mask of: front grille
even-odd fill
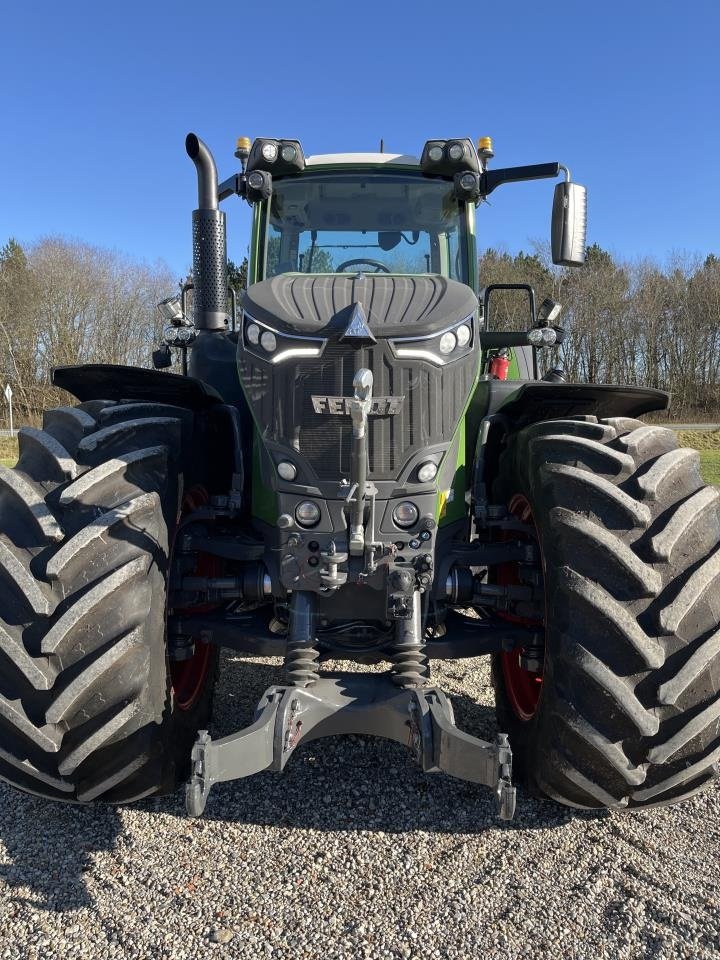
[[[372,346],[360,348],[338,343],[328,343],[321,357],[270,366],[241,351],[239,355],[240,375],[264,436],[299,452],[305,456],[319,480],[337,480],[350,477],[352,433],[350,416],[315,412],[311,396],[352,397],[354,373],[361,367],[369,367],[374,377],[373,393],[375,397],[404,397],[403,409],[396,415],[370,415],[368,433],[369,477],[376,479],[397,477],[410,456],[426,447],[450,440],[464,408],[473,379],[476,360],[472,356],[442,368],[420,361],[397,361],[384,340]]]
[[[372,352],[379,353],[382,361],[382,351],[362,350],[350,350],[346,347],[328,344],[320,363],[316,361],[313,368],[303,370],[298,384],[300,400],[298,450],[312,462],[319,479],[331,479],[350,476],[351,465],[352,431],[350,417],[315,412],[311,396],[352,396],[354,374],[359,367],[368,366],[372,369]],[[384,436],[388,428],[387,420],[397,418],[370,416],[368,425],[369,475],[387,476],[397,472],[402,464],[397,464],[398,455],[413,444],[412,422],[401,425],[396,445],[387,443]],[[375,396],[385,396],[375,370],[373,370],[375,380],[373,390]]]

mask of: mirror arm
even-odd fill
[[[563,165],[558,162],[548,163],[487,170],[482,174],[480,190],[482,195],[486,196],[503,183],[527,181],[546,178],[556,178],[562,169],[569,180],[569,170]]]
[[[245,191],[246,179],[245,175],[241,173],[237,173],[228,178],[218,185],[218,201],[224,201],[228,196],[237,195],[241,197],[245,197]]]

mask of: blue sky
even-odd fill
[[[180,274],[190,262],[190,212],[195,204],[194,168],[183,152],[184,134],[194,130],[212,147],[223,178],[235,169],[234,146],[237,135],[298,137],[308,153],[377,149],[381,136],[388,151],[418,153],[428,137],[493,135],[497,166],[561,160],[589,190],[590,240],[623,255],[665,257],[673,251],[720,252],[720,60],[720,4],[713,0],[678,3],[633,0],[551,5],[523,0],[510,4],[411,2],[316,3],[198,3],[126,0],[121,4],[27,1],[5,5],[0,26],[0,244],[11,234],[26,243],[49,234],[65,234],[151,261],[162,257]],[[517,250],[547,236],[553,184],[544,181],[500,187],[480,216],[479,244]],[[227,202],[230,256],[240,260],[247,244],[248,208],[234,198]]]

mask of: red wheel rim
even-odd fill
[[[211,644],[205,642],[198,637],[194,637],[194,652],[192,657],[183,661],[170,661],[169,672],[174,701],[177,709],[187,711],[193,707],[203,692],[211,662]],[[197,487],[187,493],[183,499],[180,518],[208,502],[209,496],[205,488]],[[194,576],[215,576],[218,572],[217,558],[206,554],[199,554]],[[216,605],[211,604],[193,607],[194,612],[212,610]],[[178,609],[173,612],[179,613],[183,611]]]
[[[500,653],[505,688],[509,702],[514,713],[521,721],[528,722],[534,717],[539,704],[543,680],[544,669],[538,674],[524,668],[520,663],[522,650],[517,649],[512,651]],[[511,500],[508,508],[511,515],[527,524],[531,524],[535,530],[535,536],[531,538],[539,545],[539,539],[530,504],[524,495],[516,493]],[[496,581],[501,584],[517,584],[521,582],[517,565],[513,563],[499,565]],[[502,613],[502,618],[529,627],[543,626],[541,621],[516,616],[512,614]],[[519,536],[516,531],[506,533],[506,538]]]

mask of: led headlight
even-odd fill
[[[440,337],[439,344],[439,350],[441,354],[446,355],[451,353],[457,345],[457,339],[454,333],[450,332],[446,332]]]
[[[298,523],[305,527],[313,527],[319,522],[321,514],[319,506],[315,503],[311,501],[303,501],[296,506],[295,513],[295,517]]]
[[[481,184],[480,173],[467,171],[466,172],[456,173],[454,177],[454,193],[457,198],[464,201],[477,201],[481,193]]]
[[[471,171],[480,175],[481,171],[477,152],[473,143],[469,138],[456,138],[451,140],[434,139],[426,141],[421,155],[420,164],[421,171],[426,174],[452,178],[455,174]]]
[[[438,467],[434,462],[428,461],[421,465],[418,470],[418,482],[425,483],[432,481],[437,474]]]
[[[532,328],[528,333],[528,340],[531,345],[536,347],[540,347],[543,345],[542,330],[538,328]]]
[[[266,330],[261,335],[260,340],[260,344],[264,350],[270,353],[276,350],[277,344],[277,338],[273,332]]]
[[[543,327],[541,328],[534,328],[528,332],[528,340],[530,344],[536,347],[549,347],[554,345],[557,340],[557,331],[551,327]]]
[[[460,347],[465,347],[470,342],[472,334],[472,330],[469,324],[461,324],[455,331],[457,342]]]
[[[472,351],[472,317],[468,317],[446,330],[433,335],[416,338],[400,338],[390,340],[391,347],[396,357],[401,359],[410,358],[427,361],[439,366],[452,362],[467,356]]]
[[[277,471],[280,477],[287,481],[293,481],[297,475],[297,468],[291,461],[282,461],[277,464]]]
[[[252,144],[247,161],[246,170],[248,174],[252,171],[261,170],[271,173],[273,177],[286,175],[301,172],[305,167],[305,159],[300,142],[296,140],[269,138],[257,138]]]
[[[267,171],[261,170],[254,170],[248,174],[246,182],[246,199],[252,203],[259,202],[269,198],[272,193],[272,176]]]
[[[277,364],[293,358],[306,357],[316,357],[322,355],[327,339],[319,337],[303,337],[284,333],[263,324],[253,318],[245,312],[244,341],[245,349],[267,362]]]
[[[418,521],[419,513],[417,506],[411,501],[402,501],[394,507],[392,514],[393,520],[399,527],[407,528],[412,526]]]

